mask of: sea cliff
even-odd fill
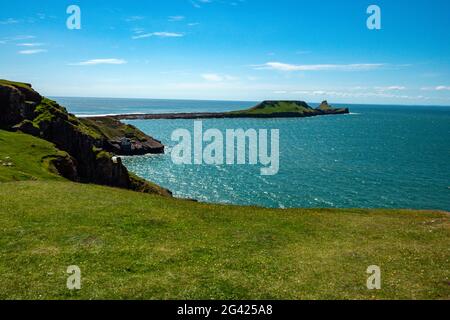
[[[169,196],[171,193],[167,190],[141,179],[130,173],[122,163],[120,158],[113,155],[131,155],[149,153],[160,153],[164,152],[164,147],[159,141],[147,136],[136,128],[122,124],[115,120],[108,123],[82,120],[67,112],[65,108],[53,101],[43,97],[29,84],[0,80],[0,128],[12,131],[20,131],[51,142],[59,149],[65,152],[65,156],[55,159],[53,164],[62,176],[73,181],[98,184]]]

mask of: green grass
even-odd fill
[[[232,112],[230,113],[237,114],[260,115],[265,115],[287,113],[296,113],[305,114],[310,113],[316,111],[305,104],[301,104],[295,101],[266,101],[253,108],[247,110]]]
[[[77,118],[73,115],[68,113],[66,109],[58,104],[54,101],[47,98],[43,98],[39,105],[36,108],[35,112],[36,116],[33,120],[33,125],[39,128],[42,124],[54,121],[56,119],[61,119],[69,123],[80,132],[90,136],[94,139],[100,139],[103,137],[97,131],[90,127],[84,124],[81,120]]]
[[[0,85],[7,85],[16,87],[20,87],[20,88],[28,90],[32,90],[30,86],[31,85],[29,85],[25,83],[12,81],[1,79],[0,80]]]
[[[450,299],[450,220],[449,213],[392,210],[342,210],[299,209],[281,210],[205,204],[99,186],[68,182],[49,172],[44,159],[59,152],[51,143],[22,134],[0,131],[0,158],[8,157],[14,166],[0,166],[0,249],[0,299]],[[366,268],[376,264],[382,268],[382,291],[369,291],[366,287]],[[66,289],[67,269],[71,265],[78,265],[82,272],[82,290],[73,292]]]
[[[388,210],[276,210],[203,204],[142,194],[104,187],[63,182],[22,182],[0,184],[0,234],[0,299],[7,299],[232,299],[446,299],[450,298],[449,275],[449,215],[441,213]],[[383,290],[370,292],[365,286],[367,266],[375,264],[382,268]],[[82,271],[82,290],[74,293],[66,289],[66,268],[70,265],[79,265]]]
[[[136,140],[146,140],[146,135],[134,126],[125,124],[113,118],[109,117],[104,117],[100,118],[81,118],[79,119],[82,124],[94,131],[100,136],[103,136],[105,139],[110,140],[118,139],[119,140],[123,137],[125,137]]]
[[[0,129],[0,182],[31,180],[62,180],[62,178],[56,174],[51,172],[51,167],[50,160],[58,156],[63,156],[66,154],[60,151],[52,144],[48,142],[25,134],[8,132]]]

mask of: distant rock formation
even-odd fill
[[[179,113],[157,114],[144,114],[122,115],[114,116],[115,119],[129,120],[136,119],[206,119],[221,118],[225,119],[242,118],[298,118],[319,116],[326,115],[340,115],[349,113],[349,108],[332,108],[325,100],[316,110],[303,101],[264,101],[256,106],[247,110],[229,112],[215,113]]]
[[[98,184],[166,195],[172,195],[169,191],[147,182],[129,173],[119,158],[114,161],[111,152],[122,154],[122,145],[117,146],[109,137],[120,138],[121,132],[126,132],[128,136],[122,137],[129,139],[131,145],[127,155],[140,154],[144,152],[156,153],[163,152],[164,148],[160,143],[131,126],[121,125],[116,123],[116,127],[107,129],[105,125],[90,126],[87,122],[79,119],[68,113],[66,109],[55,102],[43,97],[34,90],[31,85],[22,83],[0,80],[0,128],[8,130],[19,130],[25,133],[42,138],[55,144],[57,148],[68,153],[71,157],[56,159],[54,164],[62,176],[74,181]],[[104,132],[109,132],[109,136]]]
[[[328,111],[332,109],[332,108],[328,103],[326,100],[322,102],[317,109],[323,111]]]

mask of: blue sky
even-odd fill
[[[326,99],[335,103],[435,104],[450,106],[450,0],[409,1],[403,0],[348,0],[344,1],[258,0],[176,0],[80,1],[44,0],[23,2],[3,1],[0,13],[0,78],[29,82],[47,96],[65,96],[198,99],[240,100],[295,99],[317,102]],[[373,3],[381,8],[382,30],[369,30],[366,25],[367,9]],[[67,15],[66,10],[69,5],[78,5],[81,10],[81,30],[69,30],[66,26]]]

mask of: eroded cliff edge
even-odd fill
[[[143,192],[171,196],[170,191],[137,177],[128,171],[119,158],[115,158],[114,155],[133,155],[164,152],[164,146],[158,141],[146,135],[133,126],[125,125],[113,119],[106,123],[109,119],[104,119],[99,122],[77,118],[55,102],[44,97],[34,90],[30,84],[0,80],[0,129],[21,131],[54,143],[57,148],[67,153],[67,155],[54,160],[54,165],[62,176],[73,181],[85,183],[91,183],[128,189]]]

